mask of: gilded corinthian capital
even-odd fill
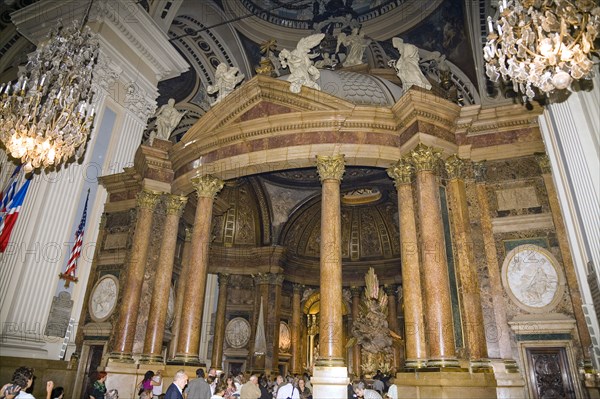
[[[150,209],[154,209],[158,202],[160,198],[160,193],[152,191],[143,190],[138,193],[137,198],[137,206],[140,208]]]
[[[317,162],[317,168],[321,181],[328,180],[341,180],[345,170],[345,165],[344,154],[329,156],[322,156],[318,155],[316,156]]]
[[[198,193],[198,197],[204,197],[215,198],[217,193],[223,188],[224,182],[218,178],[214,176],[210,175],[202,175],[204,176],[195,177],[191,179],[192,184]]]
[[[424,171],[435,171],[439,161],[441,152],[435,148],[427,146],[421,143],[419,143],[413,150],[410,154],[414,164],[417,172]]]
[[[449,179],[465,179],[465,161],[460,158],[454,154],[446,159],[445,163],[445,167],[448,174]]]
[[[410,161],[412,161],[407,157],[403,157],[390,167],[387,170],[388,176],[394,180],[395,185],[397,188],[401,185],[406,184],[410,184],[414,168]]]
[[[166,213],[180,216],[187,202],[187,197],[178,195],[168,194],[165,200],[166,209]]]

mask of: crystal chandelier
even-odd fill
[[[85,24],[90,7],[81,25],[75,20],[70,26],[56,28],[50,33],[48,41],[42,44],[28,56],[28,63],[20,73],[17,81],[0,85],[0,140],[10,155],[23,163],[25,171],[29,172],[35,169],[57,166],[73,158],[79,158],[83,155],[94,118],[94,108],[92,104],[92,73],[97,58],[99,45],[91,31]]]
[[[495,22],[488,16],[488,40],[484,48],[484,58],[486,62],[486,74],[495,83],[501,76],[504,81],[512,80],[514,92],[521,91],[529,100],[535,96],[534,87],[546,94],[556,90],[567,89],[573,80],[589,78],[593,76],[593,64],[590,53],[597,52],[593,47],[600,28],[600,8],[594,0],[499,0],[498,5],[499,16]]]

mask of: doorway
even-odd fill
[[[528,366],[528,378],[529,390],[533,398],[538,399],[546,399],[561,398],[576,399],[574,383],[571,377],[567,355],[565,347],[531,347],[526,349],[526,355]]]
[[[96,372],[101,365],[103,353],[104,353],[104,344],[97,345],[86,345],[88,349],[88,353],[87,360],[85,366],[85,370],[83,382],[81,390],[81,398],[86,397],[85,395],[88,389],[94,381],[96,377]]]

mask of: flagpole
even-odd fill
[[[59,274],[59,278],[65,280],[64,288],[68,288],[71,282],[75,283],[79,281],[75,275],[78,259],[80,255],[87,216],[87,212],[90,190],[88,187],[87,195],[81,220],[75,235],[75,241],[72,249],[69,258],[65,272]]]

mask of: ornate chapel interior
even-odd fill
[[[556,99],[540,95],[526,101],[508,85],[492,82],[485,74],[484,46],[487,39],[487,17],[497,14],[498,1],[342,0],[93,0],[87,22],[101,44],[93,78],[97,116],[82,161],[35,172],[7,250],[0,254],[0,386],[9,381],[16,366],[35,367],[34,396],[44,398],[47,379],[65,388],[66,397],[80,397],[98,370],[108,371],[107,385],[129,399],[147,370],[164,370],[166,388],[177,370],[184,368],[192,378],[197,367],[214,367],[227,373],[311,374],[315,398],[345,398],[348,381],[380,369],[394,376],[400,397],[600,398],[600,205],[600,79],[597,74]],[[0,4],[0,82],[15,80],[30,54],[58,22],[81,19],[89,5],[87,1],[13,0]],[[278,56],[315,32],[324,34],[310,61],[318,65],[317,86],[290,91],[290,70]],[[428,87],[406,84],[394,68],[401,54],[393,37],[418,48],[420,70]],[[88,219],[74,282],[61,279],[85,205]],[[368,304],[369,270],[373,270],[384,319],[370,325],[362,311]],[[179,118],[167,137],[157,135],[160,108],[173,98]],[[219,85],[218,65],[245,76],[231,91]],[[367,354],[368,338],[383,332],[393,339],[381,354]],[[358,60],[350,54],[349,38],[356,26],[364,36]],[[0,184],[4,185],[17,162],[2,151]],[[215,103],[216,86],[223,90]]]

